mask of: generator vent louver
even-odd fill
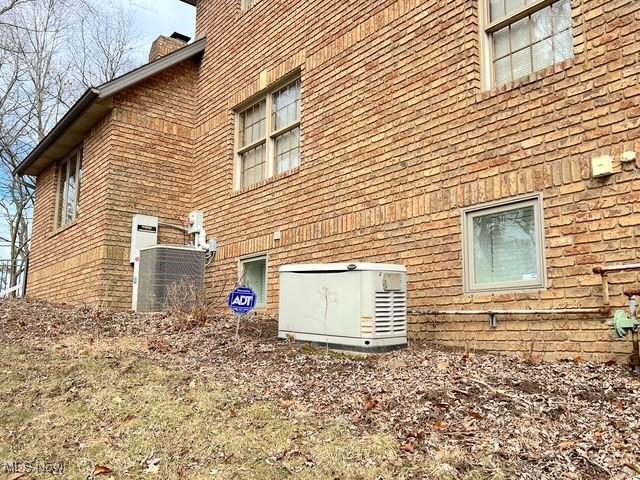
[[[201,293],[204,285],[205,257],[205,251],[196,248],[167,246],[162,245],[141,250],[137,280],[137,301],[136,312],[156,312],[165,310],[174,303],[186,306],[193,304]]]
[[[375,316],[374,331],[374,335],[389,335],[407,332],[407,303],[406,292],[402,291],[386,291],[384,292],[376,292]]]

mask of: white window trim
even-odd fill
[[[302,84],[300,75],[298,74],[292,77],[288,77],[274,85],[249,104],[245,105],[235,110],[234,143],[233,190],[238,191],[255,186],[242,187],[242,161],[241,154],[252,149],[261,144],[265,143],[265,169],[263,181],[273,177],[275,173],[276,158],[275,151],[275,138],[297,128],[301,129],[302,119],[302,106],[298,120],[299,121],[273,132],[273,98],[276,93],[282,89],[296,82],[300,81],[300,101],[302,104]],[[265,100],[265,139],[240,147],[240,115]],[[300,143],[302,139],[302,131],[300,131]],[[257,181],[256,185],[262,183]]]
[[[493,56],[491,35],[506,26],[516,22],[521,19],[556,2],[557,0],[539,0],[534,3],[527,5],[515,12],[505,17],[494,22],[490,22],[490,0],[480,0],[479,5],[480,42],[481,56],[481,82],[483,90],[489,90],[495,88],[495,75],[493,65]]]
[[[534,193],[482,204],[462,209],[463,268],[463,277],[464,291],[465,295],[484,294],[494,294],[539,291],[545,290],[547,285],[546,252],[544,221],[544,206],[542,193]],[[504,282],[489,285],[483,284],[474,284],[474,266],[473,217],[512,210],[530,205],[534,206],[534,212],[538,258],[537,261],[540,279],[528,281]]]
[[[247,11],[255,7],[259,1],[260,0],[254,0],[253,4],[251,5],[249,5],[249,0],[241,0],[241,8],[243,11]]]
[[[83,155],[83,148],[82,146],[75,149],[56,165],[56,188],[54,216],[54,231],[63,229],[73,224],[77,220],[79,212],[81,183],[80,172],[82,167]],[[76,183],[76,188],[75,209],[73,217],[69,222],[65,221],[66,216],[67,202],[63,202],[67,194],[67,188],[71,161],[74,156],[76,161],[76,169],[75,173]],[[63,179],[63,164],[65,167],[65,176]],[[62,211],[60,208],[62,205]]]
[[[265,296],[264,303],[258,303],[256,306],[257,309],[265,309],[267,305],[268,301],[268,291],[269,283],[268,285],[269,271],[269,262],[267,253],[262,253],[258,254],[253,254],[249,256],[241,257],[238,261],[238,284],[242,284],[243,279],[244,275],[244,265],[248,263],[265,260]]]

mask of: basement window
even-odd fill
[[[260,256],[240,260],[240,282],[243,286],[247,286],[253,289],[257,296],[257,308],[263,308],[266,306],[267,284],[267,256]]]
[[[485,27],[487,60],[486,69],[490,80],[486,83],[497,87],[573,57],[572,12],[570,0],[551,1],[547,0],[486,0],[484,16],[488,20]]]
[[[79,206],[80,187],[82,179],[82,149],[78,149],[65,158],[58,166],[58,181],[55,223],[56,228],[60,228],[68,225],[74,222],[78,216]]]
[[[540,194],[487,204],[463,210],[464,275],[465,293],[492,293],[520,290],[537,290],[545,288],[544,229],[542,211],[542,198]]]
[[[296,168],[300,163],[301,111],[301,83],[298,79],[282,87],[271,91],[249,107],[237,113],[236,169],[235,190],[247,188],[275,175],[281,174]]]

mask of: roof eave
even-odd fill
[[[19,176],[32,174],[29,169],[46,151],[84,112],[99,96],[99,91],[94,88],[89,88],[69,110],[57,124],[34,149],[15,169],[13,173]]]
[[[99,97],[101,100],[112,96],[143,81],[152,76],[172,66],[182,62],[204,51],[206,43],[206,36],[186,46],[159,59],[144,65],[122,76],[100,86],[99,89]]]
[[[73,132],[74,127],[79,131],[90,128],[87,124],[87,120],[94,123],[107,113],[112,107],[111,97],[124,90],[133,86],[170,67],[202,53],[206,45],[206,36],[192,43],[153,62],[144,65],[96,88],[91,88],[86,91],[49,133],[16,168],[13,173],[17,176],[30,175],[38,175],[48,164],[65,151],[70,149],[65,140],[77,139],[79,132]]]

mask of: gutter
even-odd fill
[[[70,127],[99,96],[99,90],[90,87],[75,104],[71,108],[56,125],[37,146],[13,171],[13,176],[20,176],[24,175],[26,170],[47,150],[60,135]]]

